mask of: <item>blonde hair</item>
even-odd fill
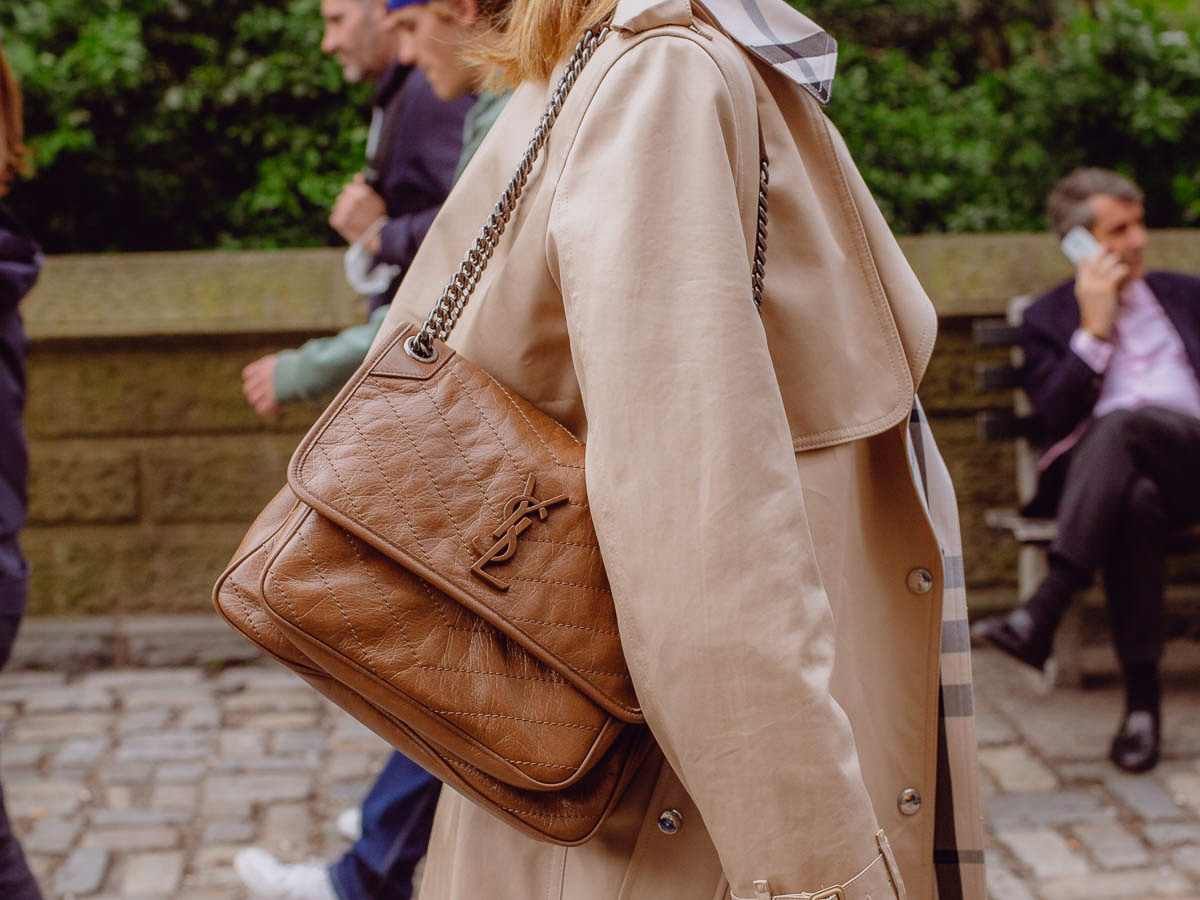
[[[572,49],[584,32],[604,20],[617,5],[617,0],[478,0],[479,11],[490,26],[490,33],[469,52],[472,60],[493,68],[489,86],[494,89],[511,88],[525,81],[548,79],[556,63]]]
[[[4,57],[2,49],[0,49],[0,196],[4,195],[12,181],[17,175],[23,173],[26,149],[22,143],[23,134],[21,94]]]

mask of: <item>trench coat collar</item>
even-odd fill
[[[829,102],[837,62],[837,45],[835,40],[816,24],[782,0],[705,0],[697,2],[732,40],[808,91],[824,105]],[[694,20],[690,0],[620,0],[614,14],[613,27],[635,32],[668,24],[690,26]]]

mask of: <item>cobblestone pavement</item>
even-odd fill
[[[193,668],[105,670],[73,677],[44,672],[0,673],[0,764],[9,808],[47,898],[182,898],[186,900],[239,900],[243,897],[230,863],[235,850],[254,843],[291,860],[336,857],[346,845],[331,825],[337,811],[358,801],[387,755],[382,742],[279,667],[264,663],[211,672]],[[988,855],[991,896],[1000,900],[1100,900],[1127,896],[1200,899],[1200,685],[1193,676],[1168,684],[1163,764],[1148,776],[1123,776],[1106,761],[1107,746],[1122,706],[1117,685],[1041,695],[1015,665],[986,651],[976,653],[977,695],[985,801],[990,830]]]

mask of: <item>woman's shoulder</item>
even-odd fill
[[[617,53],[612,62],[613,66],[649,67],[658,62],[675,65],[674,79],[697,78],[726,82],[744,82],[749,86],[748,63],[741,48],[720,30],[699,19],[693,19],[688,25],[668,22],[634,30],[615,28]]]

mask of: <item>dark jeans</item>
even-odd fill
[[[412,876],[414,868],[426,852],[441,783],[398,752],[393,754],[362,804],[362,836],[330,870],[330,877],[341,900],[409,900],[412,896]]]
[[[3,789],[0,785],[0,897],[4,900],[42,900],[42,896],[28,867],[19,843],[12,832],[3,801]],[[20,619],[20,615],[0,615],[0,667],[8,659]]]
[[[1146,407],[1134,410],[1118,410],[1101,417],[1090,426],[1072,453],[1058,509],[1059,536],[1050,550],[1086,572],[1102,570],[1115,647],[1124,662],[1154,662],[1160,657],[1163,645],[1163,539],[1168,530],[1200,522],[1200,420],[1164,408]]]

